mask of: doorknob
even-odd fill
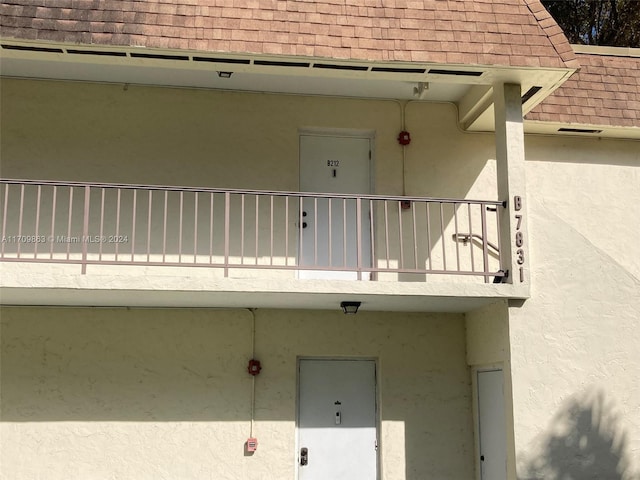
[[[302,447],[300,453],[300,465],[302,466],[306,466],[308,463],[308,449],[304,447]]]

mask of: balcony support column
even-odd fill
[[[530,261],[528,253],[527,209],[524,140],[521,88],[519,84],[499,83],[494,85],[495,132],[498,192],[499,199],[506,202],[506,208],[502,209],[500,220],[500,243],[502,263],[501,268],[510,272],[507,282],[523,289],[523,297],[528,296],[530,275],[529,270]]]

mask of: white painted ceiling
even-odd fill
[[[221,89],[296,94],[416,100],[414,90],[419,82],[402,79],[396,80],[381,78],[366,78],[362,75],[351,75],[329,76],[324,72],[320,75],[300,75],[300,70],[288,75],[280,73],[273,74],[243,71],[232,65],[223,65],[224,71],[233,71],[231,78],[219,78],[215,65],[198,66],[189,66],[175,65],[159,66],[157,62],[148,62],[156,64],[146,65],[141,62],[128,64],[59,61],[55,60],[16,58],[4,57],[2,61],[1,72],[3,76],[13,77],[149,85],[188,88]],[[428,101],[456,101],[468,90],[468,85],[457,83],[441,83],[429,82],[429,88],[420,99]]]

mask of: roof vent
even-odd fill
[[[377,72],[403,73],[425,73],[426,69],[420,68],[413,68],[391,67],[373,67],[370,71]]]
[[[580,133],[586,133],[591,134],[600,133],[603,131],[599,129],[594,129],[572,128],[567,128],[563,127],[558,129],[558,132]]]
[[[118,57],[126,57],[126,52],[112,51],[107,51],[87,50],[67,49],[67,53],[71,54],[84,55],[111,56]]]
[[[130,54],[131,57],[136,58],[161,59],[159,60],[168,60],[189,61],[189,56],[177,55],[159,54],[145,53],[134,52]]]
[[[259,60],[254,60],[254,65],[272,66],[289,67],[308,67],[311,65],[306,62],[299,62],[281,61]]]
[[[343,70],[356,71],[367,71],[369,67],[365,66],[351,65],[329,64],[315,63],[312,68],[325,69]]]
[[[431,69],[426,73],[431,74],[443,75],[456,76],[462,76],[477,77],[482,76],[483,72],[476,71],[460,70],[436,69]]]
[[[16,45],[2,44],[2,48],[9,50],[31,51],[34,52],[58,53],[63,53],[63,50],[59,48],[37,47],[33,46]]]
[[[530,88],[529,88],[527,92],[522,96],[521,100],[522,104],[524,104],[543,88],[539,86],[534,86]]]
[[[221,63],[232,64],[250,64],[250,59],[225,58],[203,57],[198,56],[194,56],[192,61],[203,62]]]

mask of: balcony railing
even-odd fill
[[[293,271],[296,278],[332,278],[380,280],[435,274],[474,276],[487,281],[501,279],[499,232],[500,202],[454,199],[239,190],[162,186],[101,184],[3,179],[0,184],[1,237],[0,261],[80,264],[85,274],[88,265],[134,265],[220,268],[226,276],[237,269]]]

